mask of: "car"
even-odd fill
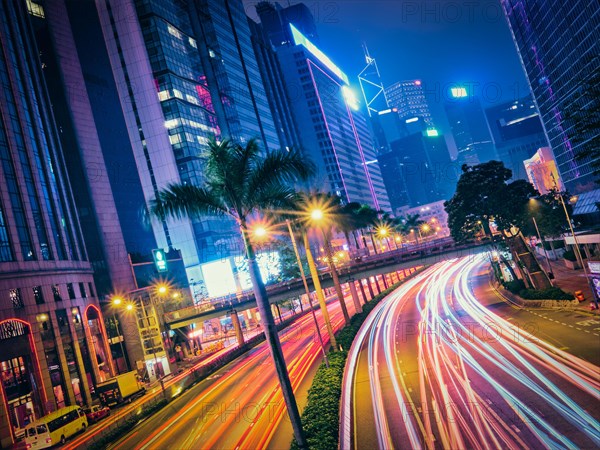
[[[96,422],[110,415],[110,411],[109,407],[105,406],[97,405],[93,405],[90,407],[84,409],[87,418],[89,422]]]

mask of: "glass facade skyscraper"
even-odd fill
[[[587,136],[575,136],[576,132],[569,116],[574,111],[589,107],[593,99],[580,93],[585,89],[586,81],[593,74],[597,74],[600,69],[600,9],[597,2],[586,0],[565,1],[561,0],[501,0],[507,20],[551,147],[554,153],[560,175],[567,189],[574,193],[594,187],[589,158],[585,160],[575,160],[577,153],[588,145],[592,137],[600,131],[590,131]]]
[[[425,125],[430,128],[434,128],[433,121],[423,88],[421,80],[411,80],[407,81],[400,81],[393,84],[385,89],[385,94],[388,105],[392,108],[396,108],[399,115],[402,119],[417,117],[424,121]]]

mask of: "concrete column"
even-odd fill
[[[375,294],[372,286],[371,281],[369,277],[368,277],[364,280],[366,280],[366,284],[369,292],[369,300],[371,300],[374,298]]]
[[[381,290],[377,280],[377,278],[375,275],[373,278],[373,284],[375,288],[376,292],[377,290],[377,295],[381,293]]]
[[[33,335],[35,350],[37,354],[37,362],[35,356],[31,355],[34,360],[34,364],[39,363],[37,380],[39,383],[41,377],[41,386],[38,387],[38,391],[42,402],[46,402],[42,406],[44,415],[57,409],[54,393],[46,358],[42,340],[38,325],[35,321],[33,323],[32,321]]]
[[[56,351],[58,355],[61,374],[63,378],[64,386],[62,386],[66,389],[65,396],[65,406],[76,404],[76,401],[72,385],[72,381],[68,369],[68,365],[65,354],[59,327],[55,312],[50,312],[49,314],[53,330],[54,330]]]
[[[399,280],[396,272],[392,272],[390,275],[390,276],[392,283],[392,284],[396,284]]]
[[[386,274],[383,274],[381,275],[384,287],[384,289],[388,289],[389,287],[388,282],[386,276]]]
[[[83,359],[76,330],[73,321],[74,317],[71,310],[69,310],[68,315],[70,332],[72,337],[72,344],[76,361],[77,366],[80,377],[81,388],[84,401],[87,405],[91,405],[92,401],[91,396],[90,389],[84,366]]]
[[[237,317],[237,312],[234,310],[231,314],[232,323],[234,328],[235,333],[238,343],[239,346],[241,346],[245,343],[242,329],[240,323],[238,315]]]
[[[348,283],[355,308],[357,313],[362,312],[362,306],[360,303],[356,287],[354,280],[353,280]]]
[[[366,295],[362,281],[362,279],[357,281],[360,289],[364,305],[368,300],[368,299]]]

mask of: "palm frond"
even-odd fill
[[[271,153],[261,160],[257,161],[247,181],[245,191],[249,197],[247,198],[251,204],[250,198],[257,192],[266,181],[285,184],[308,180],[315,172],[315,167],[313,163],[302,155],[300,151],[296,150],[292,150],[288,152],[280,151]]]
[[[204,215],[232,215],[232,213],[228,208],[220,195],[208,189],[188,184],[171,184],[165,189],[159,191],[157,198],[150,202],[150,213],[160,219],[169,218],[198,217]]]

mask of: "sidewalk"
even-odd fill
[[[585,297],[584,301],[580,303],[580,309],[596,314],[600,315],[600,310],[590,310],[590,303],[593,302],[593,298],[591,288],[589,283],[586,279],[584,271],[581,269],[573,270],[568,268],[559,261],[551,261],[550,263],[552,272],[555,278],[552,282],[556,286],[567,292],[573,293],[578,290],[582,291]],[[547,269],[547,264],[545,260],[542,264]]]

